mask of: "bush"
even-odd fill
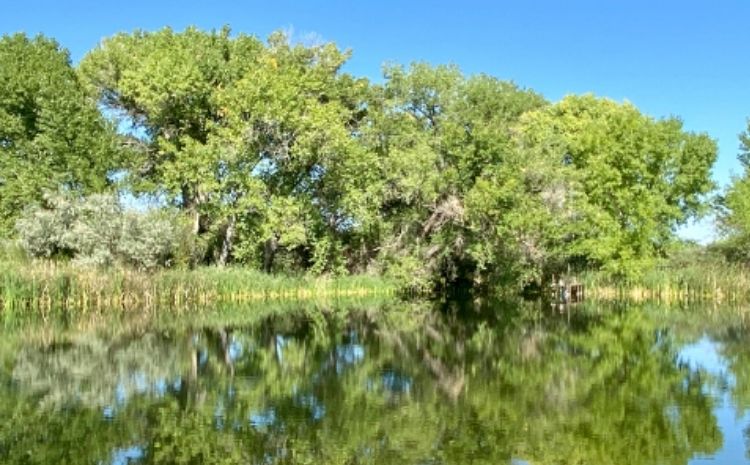
[[[176,246],[177,229],[175,219],[159,212],[152,212],[145,214],[139,214],[128,212],[123,217],[123,226],[117,246],[118,255],[135,267],[152,268],[169,263],[169,259],[173,256]]]
[[[78,264],[104,267],[116,264],[125,264],[141,269],[150,269],[168,264],[174,252],[178,228],[174,217],[161,212],[148,212],[144,213],[125,211],[113,195],[94,195],[87,198],[76,198],[69,196],[59,195],[45,198],[45,207],[38,206],[28,209],[16,224],[20,244],[30,256],[39,258],[68,257]]]
[[[434,289],[435,285],[430,269],[426,267],[424,261],[413,255],[406,254],[398,256],[385,254],[380,260],[380,265],[383,270],[383,274],[389,279],[401,283],[402,290],[423,294],[429,292]]]
[[[27,209],[22,216],[16,223],[16,228],[19,234],[19,242],[22,248],[32,257],[50,258],[60,256],[69,256],[73,252],[67,247],[71,239],[71,231],[75,215],[72,202],[61,196],[45,198],[48,208],[44,209],[36,206]]]

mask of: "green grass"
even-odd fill
[[[303,300],[362,296],[395,293],[397,287],[394,283],[378,277],[360,275],[336,277],[295,277],[271,275],[245,268],[204,267],[193,270],[164,270],[152,273],[116,268],[105,270],[82,268],[61,262],[12,260],[0,258],[0,310],[9,311],[37,310],[43,313],[71,309],[83,312],[105,309],[124,309],[141,310],[159,308],[179,309],[218,304],[278,300]]]
[[[598,272],[585,273],[580,277],[586,286],[587,296],[604,300],[657,300],[667,302],[698,302],[702,301],[725,302],[747,302],[750,298],[750,271],[746,266],[739,264],[724,263],[716,261],[696,261],[687,263],[681,262],[671,262],[647,271],[636,277],[626,279],[614,278]]]

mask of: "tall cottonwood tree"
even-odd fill
[[[233,86],[221,92],[222,106],[227,109],[225,126],[217,142],[231,148],[234,154],[229,175],[237,204],[232,214],[240,218],[238,252],[248,255],[262,245],[264,269],[271,270],[278,250],[297,251],[297,259],[319,272],[343,267],[342,238],[361,225],[361,193],[368,183],[368,153],[362,149],[355,136],[364,114],[363,99],[368,90],[368,82],[339,72],[349,55],[330,44],[308,47],[290,44],[283,35],[275,34],[270,39],[262,61]],[[257,202],[258,196],[247,195],[243,187],[249,178],[261,184],[263,204],[250,209],[241,206],[242,202]],[[252,221],[253,216],[262,216],[262,221]]]
[[[85,58],[80,68],[109,110],[123,116],[134,128],[131,142],[142,149],[128,167],[134,187],[167,195],[192,216],[194,232],[215,243],[214,259],[224,264],[232,254],[247,261],[262,261],[264,269],[271,270],[278,248],[302,249],[303,255],[316,256],[313,243],[326,231],[336,233],[350,217],[336,202],[347,196],[338,190],[335,170],[346,166],[347,153],[357,151],[351,135],[360,109],[356,95],[368,86],[338,72],[348,56],[329,43],[307,47],[293,44],[280,32],[271,36],[267,44],[247,35],[232,36],[227,28],[209,33],[190,28],[180,33],[167,29],[152,33],[122,34],[109,39]],[[329,260],[319,257],[323,269]]]
[[[137,155],[129,160],[126,166],[131,184],[138,191],[162,193],[192,215],[194,233],[199,234],[211,226],[207,216],[208,204],[215,199],[223,167],[221,150],[210,138],[221,125],[225,109],[219,106],[217,92],[232,85],[257,64],[264,45],[253,37],[242,35],[231,37],[229,30],[206,32],[191,28],[179,33],[167,28],[156,32],[137,32],[130,34],[120,34],[105,40],[84,58],[79,68],[105,108],[131,127],[129,139]]]
[[[70,193],[84,194],[102,191],[109,186],[108,173],[118,166],[120,153],[114,131],[97,109],[95,99],[86,93],[71,63],[68,53],[53,40],[42,36],[31,38],[23,34],[0,37],[0,236],[11,234],[16,219],[26,206],[41,201],[45,191],[63,190]]]
[[[365,141],[380,158],[380,195],[379,254],[382,264],[418,285],[434,282],[450,284],[460,280],[480,282],[488,269],[506,265],[521,246],[518,237],[508,237],[494,245],[492,252],[485,250],[489,234],[521,207],[516,196],[524,191],[511,186],[523,186],[523,173],[517,171],[519,154],[513,141],[513,127],[523,113],[546,105],[542,96],[487,76],[465,77],[454,67],[415,64],[411,68],[391,67],[386,69],[386,82],[378,91]],[[484,194],[514,193],[500,207],[503,214],[496,215],[489,226],[481,224],[482,208],[490,206],[477,201],[475,191],[484,187],[493,191]],[[502,176],[497,176],[497,170],[505,170]]]
[[[717,155],[717,143],[706,134],[684,131],[680,119],[670,118],[657,120],[643,114],[633,105],[587,95],[568,97],[548,108],[527,116],[523,131],[531,142],[527,147],[548,147],[557,152],[557,165],[567,167],[573,190],[575,214],[562,225],[565,239],[560,245],[567,249],[567,254],[593,267],[602,266],[613,273],[624,275],[638,273],[664,254],[667,246],[674,237],[676,227],[705,212],[708,206],[707,195],[715,187],[709,173]]]

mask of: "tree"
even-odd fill
[[[263,267],[270,271],[279,251],[297,251],[299,259],[318,271],[333,271],[343,265],[342,239],[362,226],[362,194],[371,179],[368,173],[372,164],[357,142],[356,134],[364,114],[363,99],[369,89],[367,81],[338,72],[349,56],[331,44],[308,47],[290,44],[285,36],[278,33],[272,36],[260,62],[233,86],[221,92],[220,101],[227,110],[225,128],[218,137],[232,155],[228,160],[228,175],[226,185],[232,200],[227,206],[238,220],[238,244],[248,255],[263,250]]]
[[[72,193],[83,194],[102,191],[110,184],[108,176],[118,165],[120,152],[113,128],[104,119],[97,108],[95,100],[88,95],[71,65],[68,53],[53,40],[40,36],[32,39],[22,34],[0,37],[0,236],[11,235],[16,219],[27,205],[40,201],[44,192],[61,190]]]
[[[517,257],[508,250],[518,251],[525,233],[505,235],[511,227],[507,220],[525,208],[522,197],[532,200],[535,194],[526,191],[523,171],[518,170],[525,154],[519,151],[514,140],[514,127],[525,112],[542,107],[547,103],[535,93],[487,76],[465,77],[454,67],[415,64],[408,70],[398,67],[386,68],[387,80],[369,107],[371,122],[363,139],[379,157],[380,238],[380,259],[385,267],[420,286],[440,283],[444,285],[464,280],[478,282],[484,281],[489,270],[502,269]],[[496,197],[501,195],[511,196],[501,200]]]
[[[718,199],[717,204],[719,226],[724,238],[717,246],[730,260],[746,263],[750,262],[750,134],[750,120],[748,120],[748,129],[739,135],[740,143],[740,151],[738,158],[743,168],[743,174],[733,178],[731,184]]]
[[[267,45],[248,35],[231,36],[228,29],[206,33],[190,27],[181,33],[166,29],[152,33],[121,34],[107,40],[83,59],[81,70],[100,97],[101,103],[133,126],[131,142],[140,148],[139,156],[127,166],[133,184],[137,189],[164,194],[193,217],[193,231],[205,239],[208,249],[206,259],[226,263],[232,255],[257,264],[261,255],[269,271],[278,248],[305,248],[313,256],[311,239],[326,233],[337,233],[350,217],[339,202],[346,202],[347,194],[340,189],[343,177],[334,171],[347,168],[347,157],[355,141],[350,137],[359,111],[357,95],[367,88],[366,83],[338,73],[348,56],[330,43],[308,47],[290,44],[284,34],[272,34]],[[309,226],[286,242],[277,226],[288,224],[292,217]]]
[[[716,142],[706,135],[684,131],[680,120],[673,118],[657,120],[641,114],[632,104],[622,104],[590,96],[567,96],[561,102],[528,116],[525,132],[534,146],[551,147],[557,152],[558,165],[568,167],[576,209],[567,225],[563,246],[568,248],[570,255],[590,266],[600,266],[614,274],[627,275],[638,273],[663,255],[668,244],[673,240],[676,227],[706,211],[707,205],[706,196],[714,187],[709,173],[717,154]]]
[[[746,263],[750,262],[750,180],[746,174],[741,177],[734,178],[731,184],[719,199],[719,211],[718,215],[719,225],[724,237],[722,241],[717,245],[719,250],[731,261]]]
[[[203,210],[215,194],[222,167],[222,152],[210,139],[223,119],[224,109],[219,106],[216,92],[225,87],[230,86],[256,65],[263,48],[262,43],[253,37],[242,35],[232,38],[228,29],[206,33],[192,27],[179,34],[167,28],[157,32],[137,32],[130,34],[120,34],[106,40],[83,59],[80,66],[81,72],[101,103],[110,113],[118,116],[122,124],[130,124],[129,139],[132,146],[138,149],[125,166],[135,191],[163,193],[193,216],[196,235],[209,226]]]

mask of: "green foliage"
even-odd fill
[[[716,157],[716,143],[705,135],[684,132],[678,119],[655,120],[642,114],[633,106],[591,96],[576,97],[571,96],[548,108],[529,116],[527,121],[530,143],[555,152],[559,163],[567,167],[566,175],[572,188],[572,212],[564,227],[562,247],[567,249],[570,256],[579,257],[590,265],[599,266],[616,275],[631,276],[647,268],[663,255],[673,238],[675,228],[705,211],[705,197],[714,186],[710,178],[710,169]]]
[[[269,246],[273,250],[264,268],[271,270],[274,256],[281,249],[312,253],[314,239],[325,233],[336,236],[347,217],[348,194],[340,184],[349,181],[336,171],[351,173],[348,160],[358,151],[350,133],[359,108],[355,96],[367,85],[337,72],[348,56],[330,44],[308,47],[291,45],[281,33],[270,37],[267,45],[248,35],[231,36],[228,29],[206,33],[191,28],[178,33],[168,29],[152,33],[122,34],[109,39],[85,58],[80,68],[107,108],[120,114],[147,136],[133,142],[141,147],[140,156],[127,168],[135,188],[166,193],[194,217],[194,233],[208,236],[208,259],[225,263],[232,256],[253,264]]]
[[[341,72],[350,54],[330,43],[303,46],[276,32],[265,41],[225,29],[205,31],[192,27],[185,30],[123,33],[106,39],[82,59],[77,75],[54,43],[17,36],[4,39],[7,60],[18,66],[4,82],[15,83],[0,116],[8,135],[0,135],[0,150],[10,150],[35,180],[9,181],[4,172],[16,172],[19,164],[0,161],[0,208],[17,212],[39,198],[43,187],[79,195],[106,188],[106,174],[114,167],[125,191],[149,194],[182,211],[169,253],[180,266],[239,264],[269,272],[306,273],[317,276],[375,271],[404,279],[405,287],[420,289],[468,285],[481,288],[522,286],[566,269],[599,268],[614,276],[635,277],[664,256],[679,225],[705,212],[716,145],[707,135],[686,132],[677,118],[657,120],[640,113],[634,106],[588,96],[570,96],[552,105],[534,92],[486,75],[466,76],[453,66],[386,66],[382,85]],[[87,215],[96,234],[74,234],[80,253],[95,263],[130,262],[146,268],[165,261],[148,255],[167,244],[139,240],[149,229],[134,218],[122,222],[123,232]],[[44,230],[63,232],[66,219],[40,216],[46,227],[25,226],[27,247],[37,256],[73,256],[68,238],[44,238]],[[37,150],[61,155],[48,161],[54,173],[34,169],[20,134]],[[30,133],[21,130],[35,112],[56,117]],[[124,158],[112,156],[112,126],[120,127]],[[44,95],[66,94],[68,113],[58,113]],[[65,139],[68,151],[45,145],[54,134]],[[727,197],[737,210],[744,194]],[[122,242],[120,249],[96,244],[115,240]],[[105,124],[95,102],[114,120]],[[30,110],[18,102],[38,102]]]
[[[747,130],[740,134],[740,153],[738,157],[744,169],[743,175],[733,178],[730,185],[718,199],[718,225],[723,236],[717,247],[729,260],[747,265],[750,261],[750,129],[750,119]]]
[[[398,67],[386,68],[387,81],[376,94],[377,113],[372,114],[373,123],[365,136],[371,150],[380,155],[379,210],[382,217],[379,233],[381,263],[387,268],[396,264],[397,274],[410,273],[416,262],[424,269],[413,276],[420,282],[426,271],[429,281],[446,285],[461,280],[480,284],[498,276],[519,261],[525,253],[523,241],[529,236],[536,236],[535,225],[523,224],[521,210],[539,202],[524,182],[525,173],[518,171],[524,160],[514,141],[514,127],[523,113],[544,106],[544,100],[534,93],[486,76],[464,78],[456,68],[415,64],[408,70]],[[509,271],[506,276],[519,277]]]
[[[16,219],[29,204],[40,201],[43,191],[60,189],[81,194],[101,191],[107,188],[109,172],[119,166],[119,152],[112,126],[106,122],[98,110],[94,99],[87,94],[70,63],[69,54],[54,41],[41,36],[31,39],[22,34],[0,37],[0,236],[10,236]]]
[[[745,173],[744,177],[734,179],[722,198],[722,210],[720,216],[720,225],[726,238],[724,249],[733,260],[745,263],[750,263],[750,181]]]

